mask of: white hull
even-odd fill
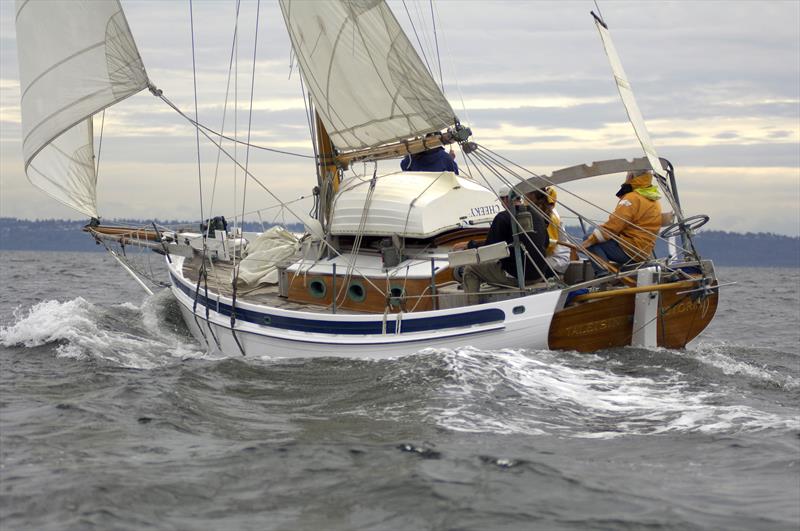
[[[195,305],[195,286],[181,274],[182,259],[174,259],[169,267],[173,293],[179,303],[184,319],[195,338],[211,350],[232,356],[236,355],[304,358],[309,357],[340,357],[374,359],[388,358],[411,354],[425,348],[456,348],[470,346],[481,349],[516,348],[546,348],[550,324],[561,292],[556,290],[515,299],[460,308],[404,314],[340,314],[295,311],[237,301],[235,326],[231,329],[230,298],[210,293],[207,307],[202,289]]]

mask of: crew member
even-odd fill
[[[549,217],[549,222],[547,229],[549,239],[545,255],[548,264],[557,274],[563,274],[569,265],[570,259],[570,249],[564,245],[558,244],[559,240],[566,241],[566,237],[561,226],[560,216],[555,208],[557,201],[557,193],[555,187],[550,186],[532,191],[526,196],[539,210]]]
[[[522,265],[526,284],[541,278],[543,273],[546,278],[554,275],[544,257],[548,243],[547,222],[543,215],[530,206],[514,204],[517,210],[530,213],[533,221],[532,231],[518,233],[523,253]],[[482,282],[503,286],[514,287],[518,286],[515,254],[512,250],[509,257],[493,262],[469,265],[465,268],[462,285],[467,297],[467,304],[477,304],[479,300],[479,290]],[[504,242],[509,245],[513,244],[514,223],[508,210],[504,209],[495,216],[490,227],[483,245],[490,245],[500,242]],[[474,241],[457,243],[452,249],[459,250],[479,247]],[[509,203],[509,192],[507,188],[500,192],[499,197],[508,209]]]
[[[625,182],[617,193],[619,200],[615,210],[606,222],[598,226],[594,231],[583,243],[583,248],[609,262],[616,262],[622,265],[649,260],[652,255],[657,235],[662,221],[659,190],[652,182],[653,174],[650,170],[642,172],[628,172]],[[595,274],[599,276],[606,273],[603,267],[593,262]]]

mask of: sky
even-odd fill
[[[685,215],[706,214],[712,217],[706,229],[800,235],[800,1],[743,1],[615,2],[598,0],[658,152],[674,164]],[[437,41],[445,92],[462,122],[472,127],[475,140],[537,173],[602,159],[640,157],[642,153],[622,106],[589,10],[596,10],[594,1],[435,1],[435,39],[429,1],[400,0],[388,2],[411,39],[428,60],[438,80]],[[105,218],[199,219],[201,186],[205,216],[241,212],[243,182],[224,157],[217,170],[217,152],[204,141],[198,167],[194,128],[162,102],[145,91],[109,109],[104,118],[98,189],[100,215]],[[311,147],[298,73],[290,69],[290,45],[276,1],[263,1],[259,8],[252,131],[253,143],[309,155]],[[20,137],[19,86],[12,0],[0,0],[0,216],[33,219],[82,217],[35,189],[24,176]],[[194,112],[191,34],[188,1],[121,0],[150,79],[181,109]],[[221,126],[234,22],[235,1],[193,1],[199,120],[218,130]],[[284,202],[308,196],[316,181],[313,164],[308,159],[251,151],[250,166],[256,176]],[[257,3],[243,0],[239,20],[236,130],[240,136],[246,135]],[[619,175],[571,183],[560,197],[565,205],[602,220],[603,211],[586,207],[584,200],[608,210],[614,207]],[[293,222],[271,196],[249,182],[245,210],[265,209],[259,215],[265,221]],[[307,211],[311,203],[305,199],[293,204],[294,211]],[[233,132],[235,114],[229,109],[225,129]],[[394,170],[398,161],[381,162],[380,172]]]

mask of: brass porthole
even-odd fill
[[[406,297],[405,289],[401,286],[391,286],[389,292],[389,304],[392,306],[398,306],[402,305],[405,301],[405,295]]]
[[[366,291],[364,285],[359,281],[352,281],[349,286],[347,292],[349,299],[355,302],[363,302],[366,297]]]
[[[315,278],[317,279],[312,279],[308,286],[308,290],[312,297],[317,298],[324,298],[327,291],[327,287],[324,281],[319,278]]]

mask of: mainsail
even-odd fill
[[[644,119],[639,109],[620,59],[605,23],[592,13],[611,67],[620,96],[636,135],[651,166],[658,173],[662,173],[662,165],[645,124]]]
[[[91,217],[98,217],[96,203],[96,177],[93,152],[92,115],[134,94],[147,86],[148,80],[144,67],[118,0],[16,0],[16,27],[20,76],[23,151],[26,173],[31,183],[66,205]]]
[[[311,0],[281,0],[280,4],[292,45],[316,109],[335,147],[341,151],[359,150],[406,139],[454,125],[454,112],[421,60],[384,0],[332,0],[323,2]]]

